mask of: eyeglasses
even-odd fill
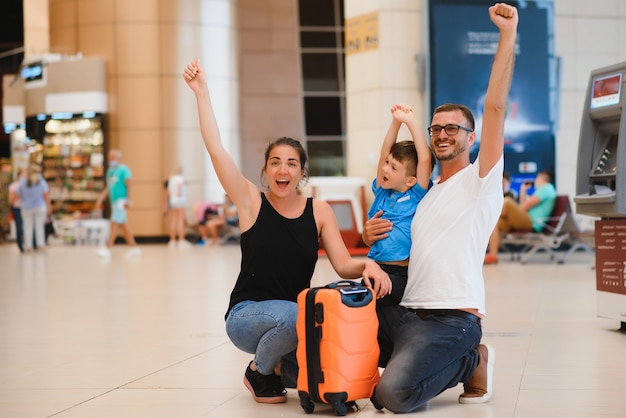
[[[436,136],[440,135],[441,131],[444,130],[449,135],[454,135],[458,133],[459,129],[469,132],[473,132],[473,130],[464,127],[456,124],[448,124],[444,126],[438,125],[433,125],[427,128],[428,131],[431,136]]]

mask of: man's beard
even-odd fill
[[[457,148],[458,141],[455,140],[454,142],[449,142],[450,146],[452,149],[451,153],[448,148],[443,152],[450,152],[448,154],[438,154],[438,149],[435,143],[435,154],[436,158],[440,161],[449,161],[455,159],[459,155],[466,151],[467,147],[467,142],[458,147]],[[442,142],[444,141],[439,141]]]

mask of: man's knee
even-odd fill
[[[406,389],[401,390],[392,382],[381,380],[375,390],[375,401],[381,406],[395,413],[406,413],[414,411],[418,406],[409,405],[409,401],[410,395]]]

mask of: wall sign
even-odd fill
[[[355,17],[350,19],[346,19],[345,24],[345,54],[350,55],[379,49],[379,14],[376,12]]]

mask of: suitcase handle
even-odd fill
[[[341,287],[354,287],[361,286],[361,284],[355,281],[347,280],[339,280],[341,281],[336,281],[328,284],[324,287],[331,289],[333,289]]]
[[[357,282],[348,280],[340,280],[342,281],[333,282],[324,287],[331,289],[335,289],[339,291],[341,295],[342,303],[347,306],[352,307],[360,307],[369,304],[373,299],[373,294],[370,289]]]

